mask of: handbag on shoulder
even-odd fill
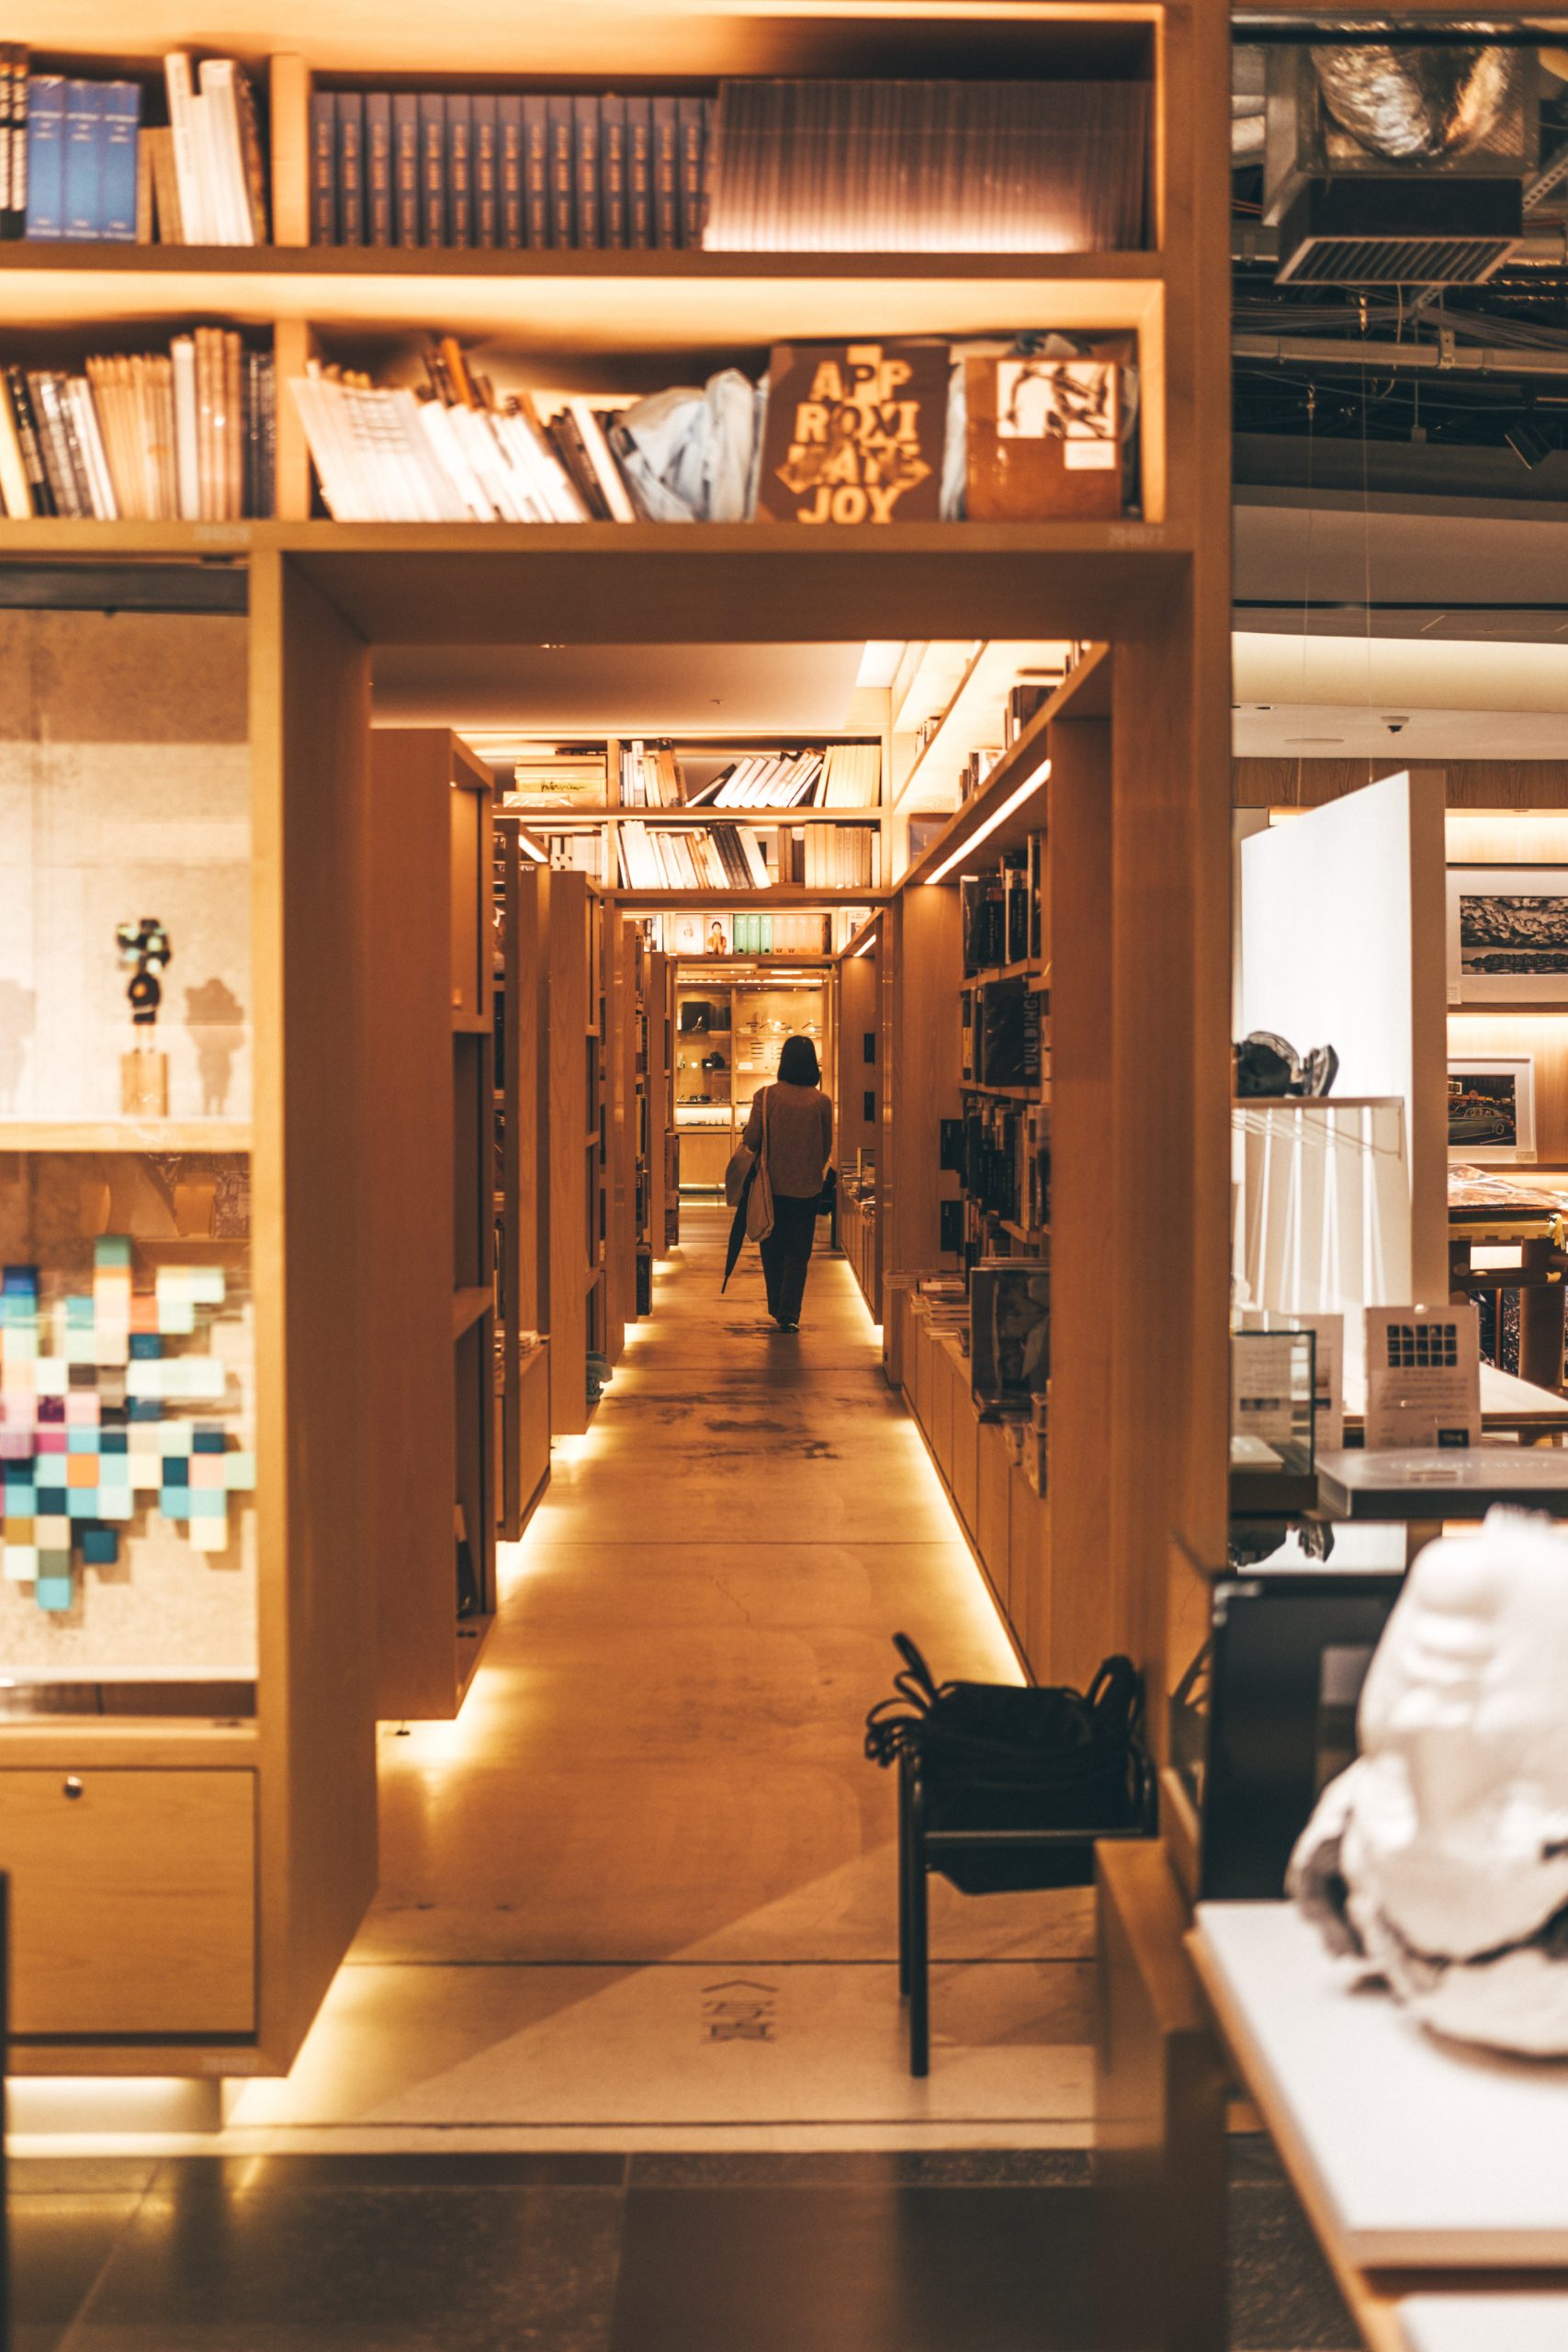
[[[768,1162],[769,1102],[772,1089],[765,1089],[762,1095],[761,1143],[751,1177],[746,1207],[746,1232],[749,1238],[760,1242],[772,1235],[774,1223],[773,1193]]]

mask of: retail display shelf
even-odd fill
[[[462,1287],[454,1293],[452,1306],[452,1335],[455,1341],[494,1307],[493,1292],[487,1284]]]
[[[496,1620],[493,1611],[458,1622],[457,1628],[457,1704],[459,1709],[480,1663]]]
[[[0,1121],[0,1151],[172,1153],[205,1152],[221,1154],[251,1151],[254,1132],[249,1122],[220,1120],[143,1120],[122,1118],[98,1121]]]
[[[1040,1098],[1039,1088],[1025,1085],[1007,1086],[989,1085],[964,1079],[959,1081],[963,1091],[1004,1100],[1022,1102],[1037,1102]]]
[[[765,888],[626,890],[616,892],[616,902],[622,908],[652,910],[675,909],[705,905],[766,911],[782,907],[796,910],[884,903],[886,893],[862,888],[824,888],[800,885],[774,885]],[[777,950],[786,962],[796,960],[788,950]]]

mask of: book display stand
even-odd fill
[[[153,601],[225,608],[246,652],[254,1104],[229,1129],[126,1119],[93,1107],[62,1141],[40,1113],[0,1114],[0,1156],[56,1149],[248,1153],[254,1330],[255,1713],[0,1720],[0,1822],[34,1821],[30,1844],[0,1828],[17,1922],[18,2071],[242,2074],[288,2069],[374,1888],[377,1562],[368,1535],[408,1457],[432,1439],[380,1424],[372,1362],[383,1284],[374,1197],[400,1179],[372,1090],[376,971],[396,967],[368,882],[378,855],[370,668],[375,647],[1048,639],[1099,645],[1043,721],[1054,772],[1047,810],[1004,808],[1023,775],[994,775],[901,881],[897,822],[882,872],[878,993],[876,1079],[879,1286],[942,1263],[938,1123],[960,1106],[959,884],[969,843],[995,852],[1014,824],[1051,836],[1057,911],[1093,935],[1055,948],[1056,1385],[1068,1386],[1069,1330],[1082,1332],[1081,1432],[1054,1431],[1049,1636],[1027,1644],[1041,1673],[1084,1668],[1061,1623],[1132,1652],[1161,1687],[1171,1556],[1216,1555],[1225,1482],[1229,532],[1225,17],[1204,0],[945,0],[928,9],[671,6],[616,11],[616,88],[671,78],[704,96],[730,75],[1136,80],[1152,119],[1146,246],[1111,253],[371,249],[308,243],[311,90],[604,85],[597,10],[533,12],[505,27],[481,0],[455,0],[437,26],[396,6],[275,6],[278,56],[254,55],[236,0],[214,0],[199,26],[265,89],[273,245],[0,244],[6,361],[76,367],[87,352],[138,352],[198,322],[270,344],[277,375],[276,519],[141,522],[38,519],[0,522],[6,580],[129,614]],[[1118,520],[346,525],[316,512],[307,446],[286,386],[316,356],[380,372],[431,322],[496,345],[562,388],[630,395],[740,364],[755,381],[780,343],[1092,329],[1137,337],[1141,373],[1141,506]],[[547,1330],[551,1430],[581,1433],[636,1301],[636,970],[616,957],[615,914],[637,908],[571,872],[519,874],[517,989],[538,1008],[533,1080],[509,962],[501,1091],[519,1091],[502,1148],[525,1148],[531,1082],[547,1142],[536,1254],[518,1227],[501,1327]],[[466,1206],[446,1247],[444,1297],[456,1368],[468,1347],[480,1449],[457,1465],[471,1562],[534,1491],[492,1440],[493,1094],[488,810],[475,818],[472,1004],[440,1002],[448,1085],[466,1059],[483,1072],[453,1181]],[[48,71],[127,74],[124,14],[95,0],[18,0],[6,28]],[[1067,790],[1105,827],[1091,886],[1074,882]],[[212,1855],[231,1851],[236,1820],[254,1837],[254,1873],[220,1898]],[[172,1953],[135,1939],[183,1917],[206,1922]],[[92,1892],[111,1854],[120,1901],[109,1930]],[[100,1828],[62,1861],[54,1821]],[[1094,1321],[1066,1297],[1068,1237]],[[103,1810],[59,1795],[70,1777],[104,1791]],[[451,1495],[434,1564],[451,1577]]]

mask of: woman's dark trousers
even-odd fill
[[[773,1199],[774,1222],[772,1233],[760,1245],[770,1314],[785,1323],[799,1321],[807,1271],[813,1246],[818,1195],[805,1198],[774,1193]]]

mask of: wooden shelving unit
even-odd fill
[[[836,1065],[835,1163],[839,1170],[838,1238],[876,1323],[883,1320],[881,1267],[882,1227],[874,1176],[857,1198],[855,1171],[863,1160],[874,1169],[881,1136],[881,1084],[879,932],[874,928],[849,944],[835,964],[837,1061]]]
[[[537,869],[537,886],[545,891],[547,991],[548,1283],[547,1312],[550,1348],[550,1411],[553,1436],[581,1435],[590,1424],[586,1361],[591,1352],[613,1362],[620,1348],[621,1331],[614,1325],[611,1283],[611,1143],[614,1128],[619,989],[613,983],[611,944],[615,928],[605,896],[580,873]]]
[[[366,984],[392,949],[371,896],[370,663],[374,646],[571,642],[1015,639],[1105,642],[1110,715],[1063,705],[1050,725],[1055,854],[1064,857],[1063,778],[1091,775],[1111,848],[1091,944],[1055,957],[1057,1331],[1089,1326],[1066,1297],[1068,1238],[1096,1318],[1078,1437],[1054,1430],[1054,1544],[1021,1512],[998,1537],[993,1472],[955,1466],[952,1489],[983,1551],[1032,1595],[1052,1586],[1035,1664],[1082,1673],[1080,1592],[1147,1670],[1157,1739],[1168,1669],[1186,1665],[1208,1596],[1187,1562],[1223,1557],[1225,1499],[1229,871],[1228,50],[1224,13],[1150,0],[937,0],[931,10],[735,5],[618,10],[612,71],[592,11],[534,12],[506,26],[508,78],[580,86],[749,74],[1134,73],[1155,85],[1150,253],[1004,264],[984,256],[348,255],[304,247],[310,77],[493,82],[498,19],[490,0],[454,0],[437,22],[381,0],[275,0],[268,13],[276,248],[262,254],[13,246],[3,252],[6,355],[142,345],[152,332],[198,319],[270,332],[280,365],[277,521],[231,525],[0,523],[0,560],[113,575],[182,565],[204,583],[245,581],[253,769],[255,1107],[251,1124],[257,1345],[261,1643],[254,1734],[209,1732],[190,1749],[149,1725],[113,1747],[102,1726],[28,1728],[7,1753],[28,1770],[123,1758],[164,1837],[146,1849],[198,1884],[204,1853],[151,1785],[169,1758],[201,1757],[189,1779],[254,1776],[254,1950],[238,1912],[223,1929],[255,1996],[198,2040],[196,1963],[187,2030],[136,2040],[99,1997],[114,1971],[87,1969],[74,2018],[12,2053],[18,2068],[229,2074],[288,2067],[374,1887],[375,1525],[412,1447],[377,1408],[374,1345],[389,1263],[371,1245],[373,1204],[401,1180],[397,1125],[363,1077],[387,1010]],[[795,526],[344,526],[312,516],[309,462],[285,386],[314,350],[362,364],[431,324],[479,334],[556,388],[637,391],[729,360],[756,368],[773,340],[1053,326],[1136,327],[1142,365],[1144,514],[1114,523]],[[548,1023],[545,1296],[554,1430],[586,1427],[585,1353],[613,1353],[606,1260],[615,1036],[606,908],[576,875],[536,880]],[[886,904],[878,975],[883,1285],[940,1262],[933,1124],[957,1109],[956,899],[931,855]],[[14,0],[7,30],[53,66],[127,57],[124,13],[91,0]],[[479,1289],[489,1262],[457,1268],[448,1227],[427,1327],[450,1350],[453,1289]],[[213,0],[199,27],[205,42],[263,67],[241,0]],[[149,0],[137,29],[149,62],[190,30],[165,0]],[[961,854],[1008,788],[998,771],[944,837]],[[488,1088],[474,1230],[489,1250],[493,1207]],[[439,1045],[489,1057],[489,999]],[[439,1544],[450,1594],[450,1494]],[[1170,1246],[1134,1248],[1157,1222]]]
[[[521,854],[517,820],[502,816],[494,820],[496,920],[495,998],[496,1230],[498,1533],[503,1541],[517,1541],[549,1477],[549,1350],[543,1335],[547,1283],[547,997],[541,894],[536,862]],[[523,1333],[540,1334],[538,1345],[522,1346]]]
[[[493,1621],[495,1528],[500,1472],[495,1442],[493,866],[491,776],[446,729],[381,729],[372,737],[372,842],[367,880],[375,938],[369,1082],[389,1182],[376,1186],[372,1234],[378,1269],[373,1345],[363,1376],[386,1453],[371,1532],[378,1578],[378,1708],[383,1718],[449,1717],[457,1712]],[[458,1594],[456,1513],[460,1513],[473,1589]]]

